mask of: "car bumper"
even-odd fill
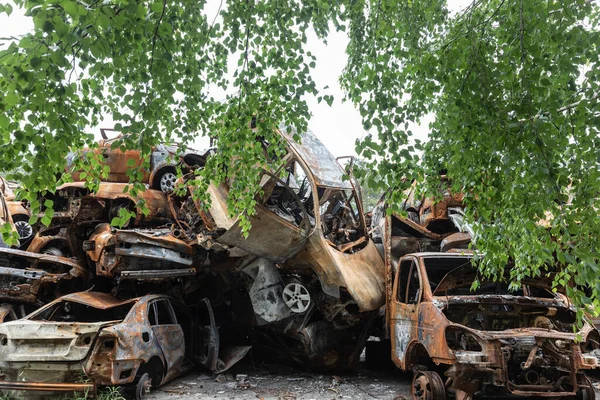
[[[83,392],[88,394],[92,394],[96,392],[96,386],[92,383],[62,383],[40,382],[21,382],[0,380],[0,390],[34,391],[38,392],[59,392],[63,393],[68,392]]]

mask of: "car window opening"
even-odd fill
[[[76,302],[66,301],[61,301],[42,311],[33,315],[29,319],[37,321],[62,322],[85,323],[92,323],[123,320],[131,309],[134,303],[130,303],[106,309],[101,309]]]

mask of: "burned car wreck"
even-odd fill
[[[205,356],[212,345],[209,335],[202,335],[202,328],[196,325],[197,321],[188,310],[173,299],[163,295],[149,295],[126,300],[119,300],[105,293],[91,292],[80,292],[59,298],[22,319],[0,324],[0,370],[3,378],[0,382],[0,390],[25,390],[43,393],[78,392],[95,393],[98,387],[118,385],[130,389],[138,400],[151,391],[190,369],[195,361],[206,364]],[[221,372],[231,366],[231,362],[218,364]],[[250,348],[237,349],[237,357],[243,356]]]
[[[74,292],[88,286],[92,275],[72,259],[45,254],[41,254],[8,248],[0,248],[0,300],[17,304],[28,304],[39,306],[51,301],[62,294]]]
[[[386,323],[393,362],[398,368],[414,372],[413,397],[425,399],[445,399],[449,392],[459,399],[466,399],[478,396],[525,396],[594,398],[594,392],[590,382],[582,372],[599,367],[600,359],[600,334],[588,321],[577,333],[573,331],[577,314],[564,294],[551,292],[551,280],[544,278],[524,279],[520,288],[512,290],[505,282],[489,282],[478,276],[473,261],[474,253],[466,249],[453,249],[447,252],[411,252],[415,242],[417,251],[421,238],[407,235],[406,219],[395,215],[385,217],[383,241],[386,269],[387,292]],[[425,239],[425,246],[442,245],[444,237]],[[470,286],[477,277],[481,283],[474,292]],[[457,233],[445,232],[446,236]]]
[[[148,184],[152,190],[160,190],[165,193],[171,192],[175,187],[177,179],[177,169],[181,169],[185,173],[205,164],[206,158],[212,149],[202,153],[189,149],[181,151],[176,144],[168,144],[162,143],[153,147],[150,157],[150,165],[149,170],[143,169],[142,182]],[[122,150],[119,146],[124,136],[119,134],[109,140],[105,131],[113,131],[113,129],[99,129],[103,139],[99,141],[98,147],[92,150],[87,148],[77,152],[70,153],[67,158],[66,172],[70,173],[73,181],[81,181],[82,171],[74,170],[77,158],[85,157],[90,151],[101,158],[103,164],[109,167],[108,176],[103,180],[114,183],[127,183],[130,179],[127,172],[130,168],[142,166],[142,152],[136,149],[128,150]]]
[[[250,322],[256,345],[283,350],[283,354],[314,368],[327,369],[350,365],[357,360],[366,339],[373,316],[384,303],[384,268],[382,259],[367,234],[361,202],[353,182],[343,179],[344,171],[320,141],[310,131],[301,135],[301,143],[294,141],[290,133],[280,132],[289,145],[280,170],[263,172],[261,183],[263,188],[248,237],[244,238],[238,221],[230,219],[225,206],[228,193],[227,184],[209,186],[212,203],[208,211],[197,205],[200,223],[196,229],[199,245],[210,251],[207,261],[215,270],[226,271],[237,284],[245,286],[255,319]]]

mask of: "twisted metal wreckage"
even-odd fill
[[[147,189],[136,197],[126,192],[122,167],[140,155],[102,146],[97,150],[111,167],[111,176],[93,194],[80,182],[66,184],[41,200],[52,200],[54,213],[49,227],[35,226],[37,231],[21,250],[0,248],[0,300],[5,302],[4,324],[0,325],[0,368],[5,380],[0,381],[0,389],[40,391],[89,391],[104,385],[133,385],[137,398],[184,371],[183,364],[198,363],[215,372],[223,372],[248,352],[250,345],[318,369],[344,368],[356,362],[368,337],[369,329],[385,299],[384,263],[368,236],[360,198],[353,181],[343,180],[344,169],[312,133],[301,134],[301,144],[281,132],[288,145],[281,170],[262,172],[262,191],[248,237],[244,239],[239,221],[229,217],[227,210],[228,183],[210,184],[211,207],[205,208],[190,195],[181,196],[161,184],[165,175],[153,178],[148,174],[147,184],[163,190]],[[172,162],[173,152],[165,145],[153,149],[154,171],[185,163],[186,169],[202,168],[210,152],[183,156]],[[124,207],[135,214],[122,230],[108,224]],[[166,295],[163,310],[149,293]],[[149,212],[144,214],[135,206],[142,197]],[[49,304],[23,319],[11,321],[48,302]],[[74,377],[83,375],[88,382],[79,384]],[[194,174],[186,174],[183,179],[195,179]]]
[[[545,397],[595,399],[594,389],[584,372],[600,366],[600,333],[587,319],[579,330],[575,331],[576,313],[565,294],[552,291],[552,277],[524,278],[519,289],[511,289],[506,282],[491,282],[478,276],[473,260],[475,254],[469,247],[473,233],[463,219],[462,195],[443,192],[442,200],[435,202],[430,199],[415,199],[414,186],[405,193],[404,209],[408,217],[393,213],[387,216],[385,204],[379,204],[373,212],[373,238],[385,260],[386,278],[386,310],[384,339],[389,341],[392,361],[398,368],[414,372],[412,391],[414,399],[440,400],[451,394],[457,399],[470,399],[476,396]],[[480,279],[480,286],[474,291],[471,286],[475,279]],[[507,277],[510,269],[509,264],[505,270]]]
[[[247,354],[251,347],[313,368],[328,369],[353,366],[370,335],[380,336],[381,344],[390,344],[384,355],[402,369],[414,371],[413,398],[443,400],[448,393],[462,400],[479,395],[500,395],[593,398],[593,389],[582,371],[598,367],[600,334],[589,322],[577,333],[572,333],[576,314],[563,293],[552,293],[546,280],[524,281],[520,290],[511,290],[503,283],[483,282],[476,293],[468,289],[476,276],[469,247],[473,234],[463,219],[463,196],[444,190],[440,201],[416,196],[415,186],[405,192],[405,216],[387,213],[383,201],[373,210],[368,235],[359,191],[353,180],[343,180],[344,170],[311,132],[301,135],[301,144],[281,132],[288,144],[279,171],[262,171],[262,191],[248,238],[244,238],[238,221],[227,216],[228,183],[208,186],[212,206],[204,207],[189,195],[173,193],[171,167],[177,166],[188,172],[202,167],[212,152],[179,155],[166,146],[157,146],[152,153],[154,177],[148,173],[145,182],[154,188],[140,194],[149,210],[146,215],[136,208],[138,198],[124,192],[126,176],[119,170],[130,158],[139,161],[139,152],[122,153],[103,145],[98,151],[111,166],[111,175],[93,194],[80,182],[67,184],[48,197],[56,210],[50,225],[21,240],[21,249],[0,248],[0,316],[6,322],[0,325],[0,389],[33,392],[94,392],[98,386],[118,385],[130,388],[137,399],[198,364],[216,373],[225,371]],[[108,225],[123,207],[135,213],[122,230]],[[183,180],[196,179],[190,173]]]

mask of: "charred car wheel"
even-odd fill
[[[136,386],[135,399],[140,400],[144,398],[151,393],[152,381],[148,373],[144,373],[140,378]]]
[[[595,392],[591,382],[585,375],[578,375],[578,389],[576,399],[579,400],[595,400]]]
[[[445,387],[443,381],[437,373],[432,371],[419,371],[414,374],[412,389],[413,399],[416,400],[445,400]]]

